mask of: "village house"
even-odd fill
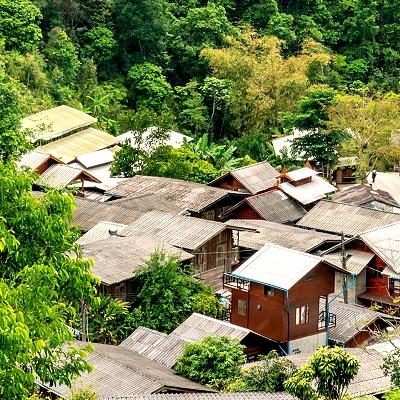
[[[361,206],[368,208],[395,213],[400,213],[400,204],[387,192],[379,189],[375,189],[369,185],[356,185],[337,192],[332,195],[332,201],[339,203]]]
[[[298,204],[279,189],[276,188],[269,191],[251,196],[246,198],[223,213],[221,217],[223,220],[230,219],[247,219],[264,220],[284,224],[293,224],[303,217],[306,213],[305,209]]]
[[[346,291],[349,303],[371,305],[377,303],[381,305],[385,308],[395,306],[393,299],[400,295],[400,221],[393,224],[363,232],[348,240],[344,244],[344,253],[340,245],[332,248],[323,253],[323,259],[333,265],[344,267],[348,273],[354,275],[354,280],[350,282]],[[335,283],[335,290],[338,294],[343,291],[343,280],[344,276],[342,272],[336,270]],[[345,258],[345,263],[343,266],[343,255]]]
[[[286,169],[283,169],[279,176],[279,183],[278,187],[288,196],[292,198],[308,211],[316,204],[316,202],[337,191],[337,188],[332,185],[324,179],[318,176],[318,172],[307,166],[303,168],[288,172]],[[310,165],[307,162],[306,165]]]
[[[273,187],[276,182],[276,177],[280,174],[277,170],[271,166],[268,162],[265,161],[231,170],[222,176],[209,183],[210,186],[217,187],[229,190],[241,192],[254,195],[255,194],[263,192]]]
[[[190,263],[194,257],[193,255],[176,248],[153,237],[142,236],[120,237],[112,234],[109,239],[100,240],[80,245],[80,256],[84,258],[93,260],[92,272],[101,282],[98,292],[125,301],[132,302],[137,294],[134,284],[134,277],[135,271],[142,267],[145,263],[155,251],[162,250],[168,254],[177,256],[184,263]]]
[[[40,175],[45,171],[52,165],[57,164],[63,164],[63,162],[55,157],[51,155],[44,153],[39,152],[34,150],[23,155],[17,164],[20,168],[28,168],[34,172]]]
[[[179,208],[182,212],[186,211],[190,215],[209,220],[218,221],[221,214],[227,209],[243,199],[247,195],[238,192],[212,187],[202,184],[170,178],[137,175],[126,180],[107,192],[106,194],[110,200],[135,197],[145,195],[153,194]]]
[[[224,223],[157,211],[152,211],[145,214],[120,232],[122,236],[147,236],[155,238],[170,244],[175,247],[194,255],[193,265],[195,270],[195,277],[199,278],[209,285],[215,290],[222,289],[222,273],[231,271],[233,261],[232,246],[233,242],[232,233],[232,229]]]
[[[329,294],[334,293],[334,269],[323,262],[322,258],[317,256],[271,244],[265,244],[260,250],[233,272],[224,275],[224,287],[232,292],[231,311],[231,323],[250,329],[259,334],[279,343],[282,351],[287,354],[295,354],[314,351],[318,347],[327,344],[327,327],[336,325],[336,316],[329,311]],[[322,297],[323,305],[319,305]]]
[[[400,222],[400,214],[387,212],[364,207],[322,200],[315,205],[311,210],[296,223],[296,226],[303,228],[316,230],[322,232],[336,234],[340,234],[343,232],[346,237],[351,237],[368,230],[384,226],[396,222]]]
[[[129,337],[122,342],[119,346],[134,351],[166,366],[172,368],[183,351],[184,345],[188,343],[197,342],[209,336],[226,336],[239,341],[245,347],[244,352],[248,359],[253,359],[260,354],[266,354],[273,349],[278,349],[277,344],[262,336],[246,328],[196,313],[194,313],[184,321],[172,332],[168,335],[148,328],[142,327],[137,328]]]
[[[338,186],[342,185],[355,184],[357,179],[357,168],[359,164],[359,160],[358,157],[340,157],[337,161],[332,173],[332,181],[335,181]]]

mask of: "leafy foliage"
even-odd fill
[[[228,337],[215,337],[209,336],[198,342],[185,345],[183,352],[176,362],[174,369],[179,375],[194,381],[211,387],[218,390],[222,389],[232,381],[236,379],[240,376],[240,368],[246,359],[243,351],[244,347],[239,342]]]
[[[382,368],[384,372],[385,376],[390,376],[392,385],[396,388],[400,386],[400,350],[398,349],[393,352],[385,356],[384,361]]]
[[[136,326],[142,326],[168,333],[174,329],[195,311],[201,311],[212,317],[216,317],[220,310],[220,305],[210,289],[201,282],[192,277],[190,267],[184,267],[176,256],[166,254],[161,250],[152,254],[141,270],[135,273],[135,281],[139,291],[133,312]]]

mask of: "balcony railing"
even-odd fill
[[[319,317],[318,328],[321,329],[321,330],[326,328],[327,327],[331,328],[336,326],[336,314],[330,313],[327,319],[327,314],[325,310],[324,310],[319,313]]]
[[[224,287],[236,289],[244,291],[249,291],[250,287],[250,282],[246,280],[245,280],[235,277],[228,273],[224,273],[223,276],[223,285]]]

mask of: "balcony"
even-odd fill
[[[324,310],[319,313],[318,328],[320,330],[326,329],[327,327],[331,328],[336,326],[336,314],[330,313],[327,319],[327,314],[325,310]]]
[[[235,277],[228,273],[224,273],[223,276],[223,287],[226,288],[235,289],[244,291],[248,292],[250,289],[250,282],[239,278]]]

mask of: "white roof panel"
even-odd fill
[[[305,167],[286,173],[286,174],[290,179],[294,181],[298,181],[300,180],[318,175],[318,172],[310,168],[306,167]]]
[[[232,273],[233,276],[250,281],[256,282],[285,290],[288,290],[323,260],[320,257],[272,244],[266,244],[255,254]]]
[[[82,164],[86,168],[90,168],[110,163],[112,163],[114,156],[114,152],[109,149],[102,149],[102,150],[86,153],[78,156],[77,161]]]

